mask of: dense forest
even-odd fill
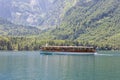
[[[84,41],[74,40],[73,41],[69,40],[41,40],[40,38],[36,37],[0,37],[0,50],[20,50],[18,51],[25,50],[40,50],[41,45],[42,46],[45,46],[47,44],[51,46],[53,45],[54,46],[92,46],[97,49],[100,50],[116,50],[120,49],[120,47],[115,46],[113,45],[114,46],[109,45],[104,42],[103,44],[96,43],[92,43]]]

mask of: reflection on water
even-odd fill
[[[41,60],[41,64],[44,66],[42,68],[44,69],[41,69],[43,73],[43,76],[45,76],[43,80],[45,79],[46,80],[50,79],[51,80],[68,80],[72,79],[77,80],[75,79],[87,80],[89,77],[89,80],[94,80],[94,56],[87,56],[89,57],[81,56],[83,57],[79,56],[42,56]]]
[[[119,71],[120,65],[120,57],[118,56],[107,56],[101,55],[103,56],[96,55],[98,56],[80,56],[56,55],[40,55],[39,52],[1,52],[0,55],[0,80],[119,80],[120,78],[119,73],[120,75],[120,69]],[[20,54],[17,54],[18,53]]]

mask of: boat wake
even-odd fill
[[[96,53],[95,56],[120,56],[120,54],[102,54]]]

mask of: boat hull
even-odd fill
[[[47,55],[95,55],[97,53],[93,52],[52,52],[44,51],[40,51],[40,54]]]

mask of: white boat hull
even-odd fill
[[[49,55],[95,55],[97,53],[91,52],[52,52],[44,51],[40,51],[40,54]]]

